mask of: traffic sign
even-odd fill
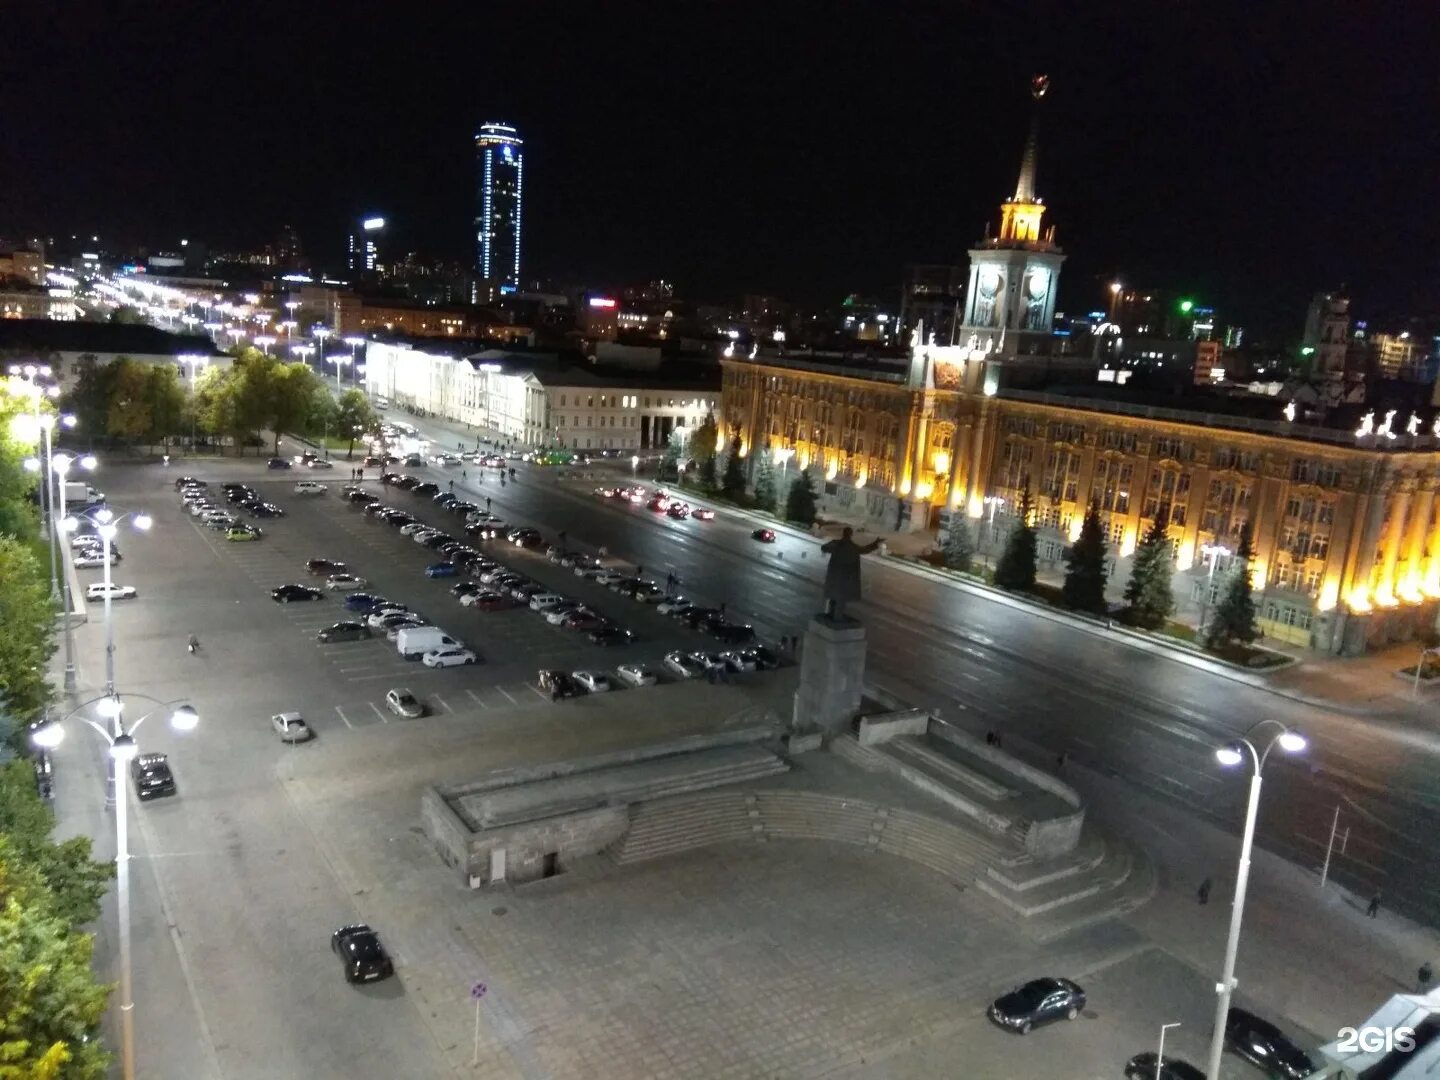
[[[472,985],[470,992],[470,996],[477,1001],[485,996],[488,990],[487,985],[482,982],[478,982]]]

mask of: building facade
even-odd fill
[[[475,221],[478,273],[483,280],[500,282],[513,288],[518,287],[520,278],[523,192],[523,142],[514,127],[497,123],[484,123],[475,138],[478,181],[476,216]]]

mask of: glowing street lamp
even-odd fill
[[[1208,1080],[1220,1080],[1220,1069],[1231,998],[1236,982],[1234,975],[1260,797],[1262,772],[1270,752],[1277,744],[1284,753],[1295,754],[1306,749],[1307,741],[1303,735],[1275,720],[1267,718],[1253,725],[1245,735],[1217,748],[1216,757],[1222,766],[1234,767],[1243,763],[1248,755],[1252,768],[1247,810],[1221,980],[1217,985],[1217,1009],[1206,1074]],[[1280,729],[1260,751],[1251,737],[1268,723]]]
[[[1201,551],[1202,557],[1208,564],[1207,582],[1203,596],[1201,610],[1197,626],[1197,636],[1203,631],[1210,598],[1210,594],[1213,588],[1213,580],[1218,560],[1222,558],[1228,558],[1234,553],[1223,545],[1206,543],[1201,545]]]
[[[103,580],[105,588],[104,607],[104,617],[106,632],[106,689],[109,694],[114,693],[114,630],[111,593],[112,549],[119,525],[127,519],[131,519],[132,526],[140,531],[148,531],[154,523],[148,513],[132,511],[118,516],[106,508],[102,508],[84,516],[94,524],[102,541],[103,561]],[[79,520],[72,516],[62,520],[62,528],[67,534],[79,528]]]
[[[269,347],[275,344],[277,340],[275,337],[268,335],[258,335],[252,339],[255,344],[261,347],[265,355],[269,355],[268,351]]]

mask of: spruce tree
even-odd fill
[[[1208,648],[1214,649],[1233,641],[1248,643],[1254,641],[1258,636],[1250,566],[1253,556],[1251,526],[1247,521],[1242,528],[1234,565],[1205,633],[1205,643]]]
[[[756,464],[756,474],[754,488],[754,500],[756,508],[763,511],[775,512],[777,497],[777,485],[770,453],[762,451]]]
[[[1036,579],[1037,547],[1037,535],[1031,520],[1033,513],[1033,502],[1027,477],[1022,488],[1017,514],[1017,523],[1008,536],[1005,548],[995,568],[995,584],[1007,590],[1016,591],[1028,590],[1034,586]]]
[[[739,427],[732,427],[728,441],[728,451],[721,481],[722,490],[727,498],[737,501],[743,497],[745,486],[745,478],[740,451]]]
[[[962,515],[957,512],[952,514],[942,551],[945,567],[964,573],[970,572],[975,552],[974,542],[967,524]]]
[[[1152,630],[1161,629],[1174,611],[1175,605],[1172,589],[1172,564],[1167,528],[1169,515],[1163,507],[1149,526],[1135,553],[1131,573],[1124,595],[1129,610],[1128,617],[1135,626]]]
[[[716,463],[716,455],[713,451],[709,456],[704,457],[699,463],[699,477],[702,490],[708,493],[714,492],[717,486]]]
[[[814,523],[816,515],[816,495],[809,469],[807,468],[800,472],[792,483],[787,496],[785,514],[786,520],[808,527]]]
[[[1098,503],[1092,502],[1086,512],[1078,540],[1064,553],[1067,569],[1062,589],[1063,602],[1072,609],[1099,614],[1106,610],[1105,592],[1108,574],[1106,567],[1107,546],[1100,517]]]

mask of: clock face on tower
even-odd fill
[[[994,297],[999,290],[1001,282],[1001,276],[998,270],[992,267],[986,267],[981,270],[979,277],[979,290],[985,297]]]
[[[1046,296],[1049,286],[1049,271],[1038,268],[1030,271],[1027,277],[1026,287],[1028,296],[1033,300],[1041,300]]]

